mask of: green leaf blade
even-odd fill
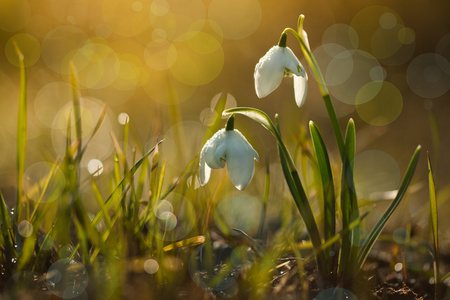
[[[416,149],[411,159],[401,185],[395,198],[391,204],[383,215],[371,231],[367,237],[363,246],[358,255],[358,270],[361,269],[367,257],[375,242],[381,233],[385,226],[388,220],[399,204],[401,200],[405,194],[411,180],[414,174],[415,169],[417,165],[421,149],[420,144]]]
[[[432,228],[434,247],[434,265],[435,287],[435,292],[436,296],[435,299],[439,299],[438,295],[439,295],[440,278],[439,273],[439,249],[438,226],[438,221],[437,200],[435,183],[434,179],[431,162],[429,154],[427,153],[428,172],[429,186],[430,210]]]
[[[336,231],[335,214],[335,206],[336,198],[335,200],[333,177],[330,163],[326,147],[320,132],[316,125],[311,121],[309,125],[310,125],[310,132],[316,157],[318,164],[321,178],[322,182],[324,201],[324,236],[325,240],[327,240],[334,236]]]
[[[350,119],[347,126],[345,138],[341,183],[341,199],[342,221],[342,225],[344,228],[349,226],[350,223],[359,217],[359,214],[355,189],[353,181],[353,163],[355,155],[356,143],[356,134],[354,121]],[[343,272],[345,277],[351,276],[353,268],[356,263],[357,248],[359,245],[359,236],[356,230],[351,231],[343,238],[341,247],[340,256],[339,268],[338,272]]]

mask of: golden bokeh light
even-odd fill
[[[376,150],[367,150],[356,155],[353,162],[354,167],[354,171],[353,175],[358,198],[363,199],[379,199],[378,195],[384,192],[388,192],[397,189],[400,181],[400,170],[398,164],[392,156],[382,151]]]
[[[147,2],[142,2],[138,1],[132,2],[128,0],[119,0],[115,1],[103,1],[102,14],[104,23],[108,25],[112,32],[123,37],[141,37],[145,38],[151,28],[151,25],[149,21],[149,16],[150,4]],[[135,9],[141,5],[142,9]]]
[[[223,37],[234,40],[238,40],[246,38],[252,34],[257,29],[260,24],[262,16],[262,11],[260,3],[256,0],[212,0],[208,9],[208,18],[216,22],[221,28],[223,32]]]
[[[181,1],[173,0],[157,0],[152,2],[149,18],[153,28],[159,30],[160,33],[164,32],[164,39],[171,41],[179,40],[180,41],[187,37],[183,35],[189,31],[195,30],[196,31],[200,31],[204,24],[206,17],[206,8],[204,2],[201,0]],[[192,28],[194,24],[197,28]],[[202,20],[203,24],[198,22]]]
[[[164,142],[159,146],[166,160],[168,165],[177,170],[183,170],[188,162],[196,155],[200,152],[204,138],[209,133],[206,126],[200,122],[192,121],[183,121],[175,124],[166,131],[164,135]],[[183,147],[180,145],[185,145],[189,142],[190,147]]]
[[[175,62],[170,68],[172,74],[176,79],[185,84],[193,86],[203,85],[212,81],[219,75],[223,67],[224,61],[224,54],[219,42],[211,35],[204,33],[196,33],[194,37],[184,42],[179,42],[173,43],[177,51],[177,58]]]
[[[51,131],[51,135],[53,147],[59,157],[64,157],[65,153],[68,130],[72,141],[76,139],[75,123],[76,121],[73,111],[73,107],[72,103],[66,103],[60,110],[54,118]],[[108,111],[96,135],[91,139],[81,162],[81,165],[86,167],[90,160],[95,159],[102,160],[111,155],[113,148],[112,140],[110,135],[113,129],[110,119],[110,112]],[[82,131],[82,136],[85,141],[91,135],[105,104],[95,98],[82,98],[80,101],[80,107]],[[71,123],[68,125],[69,115]],[[70,131],[67,129],[70,125]]]
[[[66,75],[66,80],[70,80],[71,69],[69,64],[72,62],[77,73],[79,82],[83,88],[95,89],[104,88],[111,85],[115,81],[119,74],[121,65],[116,53],[109,46],[105,40],[92,38],[94,39],[89,39],[78,49],[67,54],[62,63],[62,74]]]
[[[62,68],[62,64],[68,53],[78,51],[83,45],[88,38],[87,34],[84,31],[77,27],[71,26],[59,26],[49,32],[45,37],[42,43],[42,57],[47,66],[55,72],[61,73]]]
[[[154,43],[150,43],[146,46],[144,54],[145,61],[148,66],[153,69],[159,71],[166,70],[173,66],[177,58],[177,50],[175,46],[174,46],[172,42],[168,42],[163,45],[159,45],[155,46]]]
[[[52,170],[52,164],[48,162],[36,162],[28,167],[25,171],[23,181],[24,190],[28,199],[35,201],[48,202],[57,201],[64,190],[66,182],[64,174],[61,169],[56,169],[49,181],[48,180]],[[49,183],[43,195],[41,195],[47,182]]]
[[[361,119],[370,124],[376,126],[382,126],[387,125],[395,121],[399,116],[403,108],[403,99],[402,95],[396,86],[391,83],[384,81],[384,82],[376,82],[376,81],[367,84],[361,88],[357,95],[356,110]],[[360,100],[362,104],[358,104],[359,98]]]
[[[61,108],[72,100],[72,87],[68,83],[62,82],[53,82],[44,86],[38,91],[34,100],[34,110],[38,120],[43,124],[50,128],[52,127],[53,119],[58,113]]]
[[[25,67],[29,67],[34,65],[39,59],[41,54],[41,47],[39,41],[33,36],[27,33],[20,33],[11,37],[8,41],[5,46],[5,51],[6,57],[11,64],[19,68],[19,58],[16,49],[16,44],[19,49],[22,54],[23,54]]]
[[[394,28],[397,25],[403,25],[403,21],[401,17],[393,10],[387,7],[378,5],[374,5],[365,8],[361,10],[353,16],[350,26],[355,29],[358,34],[359,38],[359,48],[370,53],[371,47],[373,34],[380,28],[387,30]]]
[[[339,100],[344,103],[354,105],[356,102],[356,96],[359,91],[364,85],[373,81],[373,76],[378,75],[375,79],[382,80],[380,72],[373,72],[381,67],[377,59],[365,51],[357,50],[346,50],[343,46],[336,44],[325,44],[314,50],[314,53],[320,60],[319,64],[325,75],[325,80],[329,87],[330,93]],[[381,82],[375,83],[381,89]]]
[[[59,111],[58,116],[55,120],[53,127],[54,128],[60,131],[60,133],[67,137],[69,134],[72,139],[76,139],[76,124],[79,120],[75,118],[74,109],[70,102]],[[82,106],[79,107],[80,113],[80,118],[82,121],[81,127],[82,133],[82,137],[87,137],[91,131],[94,127],[94,120],[91,112],[87,109]],[[67,121],[70,120],[70,123]]]
[[[405,62],[412,56],[415,45],[415,36],[414,32],[411,28],[405,27],[402,19],[399,14],[390,8],[384,6],[374,5],[365,8],[359,11],[352,19],[351,25],[357,32],[360,38],[359,49],[363,50],[370,53],[378,59],[389,65],[399,65]]]
[[[445,94],[450,88],[450,62],[443,56],[433,53],[426,53],[418,56],[412,60],[408,66],[406,76],[408,85],[412,91],[422,98],[436,98]]]
[[[334,24],[327,28],[324,32],[322,36],[322,45],[329,44],[337,44],[343,47],[348,50],[357,48],[359,44],[359,38],[358,34],[355,29],[350,26],[346,24]]]
[[[164,71],[149,70],[148,75],[148,80],[147,84],[143,86],[144,90],[151,100],[162,104],[171,105],[180,103],[190,99],[196,90],[198,86],[187,85],[179,81],[172,76],[170,72]]]

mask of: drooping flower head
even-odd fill
[[[260,98],[262,98],[268,95],[276,89],[281,83],[283,77],[294,77],[294,87],[295,99],[298,106],[302,106],[306,98],[307,88],[307,75],[301,63],[290,48],[282,45],[276,45],[271,48],[259,61],[255,67],[254,75],[256,95]]]
[[[206,142],[201,151],[200,158],[200,185],[204,185],[209,181],[211,169],[217,169],[224,168],[226,163],[230,179],[237,189],[244,190],[250,182],[253,176],[255,168],[255,161],[259,160],[258,154],[242,134],[237,129],[228,130],[222,129],[217,132]]]

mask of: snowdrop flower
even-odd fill
[[[200,185],[204,185],[209,181],[211,169],[215,169],[224,168],[226,163],[230,179],[237,189],[244,190],[250,182],[253,176],[255,168],[254,160],[258,161],[259,157],[257,153],[246,139],[238,130],[234,129],[230,130],[222,129],[217,132],[206,142],[201,151],[200,158]]]
[[[277,45],[272,47],[259,61],[255,68],[254,74],[256,94],[259,98],[263,98],[275,90],[281,83],[283,77],[294,77],[294,90],[296,103],[300,107],[303,105],[306,98],[307,88],[307,75],[302,65],[290,48]]]

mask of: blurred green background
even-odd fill
[[[285,79],[277,90],[264,99],[258,99],[254,91],[253,72],[256,62],[276,43],[284,27],[295,28],[299,13],[306,16],[304,28],[308,34],[311,47],[322,69],[343,129],[349,117],[355,118],[357,130],[357,145],[356,182],[360,194],[370,196],[396,188],[415,147],[419,144],[432,155],[438,187],[443,191],[450,179],[449,138],[447,131],[450,126],[450,1],[364,1],[172,0],[95,0],[0,0],[0,107],[0,187],[11,204],[15,194],[15,144],[19,79],[18,63],[14,49],[14,40],[24,53],[28,76],[28,142],[25,179],[31,182],[48,169],[46,162],[64,154],[67,119],[71,112],[70,73],[69,62],[73,62],[78,74],[83,100],[83,131],[87,134],[92,130],[103,106],[108,105],[108,115],[99,133],[92,142],[81,166],[88,170],[101,161],[107,174],[112,162],[113,145],[110,135],[111,131],[121,140],[122,125],[129,117],[133,135],[129,146],[136,149],[137,156],[154,145],[158,138],[166,138],[160,149],[169,166],[170,176],[176,177],[190,159],[200,152],[207,127],[215,118],[212,109],[221,92],[228,93],[227,107],[250,106],[262,109],[272,116],[278,112],[286,140],[293,140],[312,118],[321,129],[335,159],[339,156],[317,85],[310,72],[307,102],[302,108],[296,108],[291,80]],[[276,148],[271,136],[255,123],[238,116],[235,126],[244,133],[260,155],[262,161],[257,167],[257,174],[263,170],[265,159],[276,162]],[[423,154],[416,176],[416,190],[411,201],[421,207],[427,203],[425,181],[427,173]],[[288,44],[306,66],[298,44],[292,36],[288,36]],[[412,206],[409,216],[413,220],[418,206]]]

